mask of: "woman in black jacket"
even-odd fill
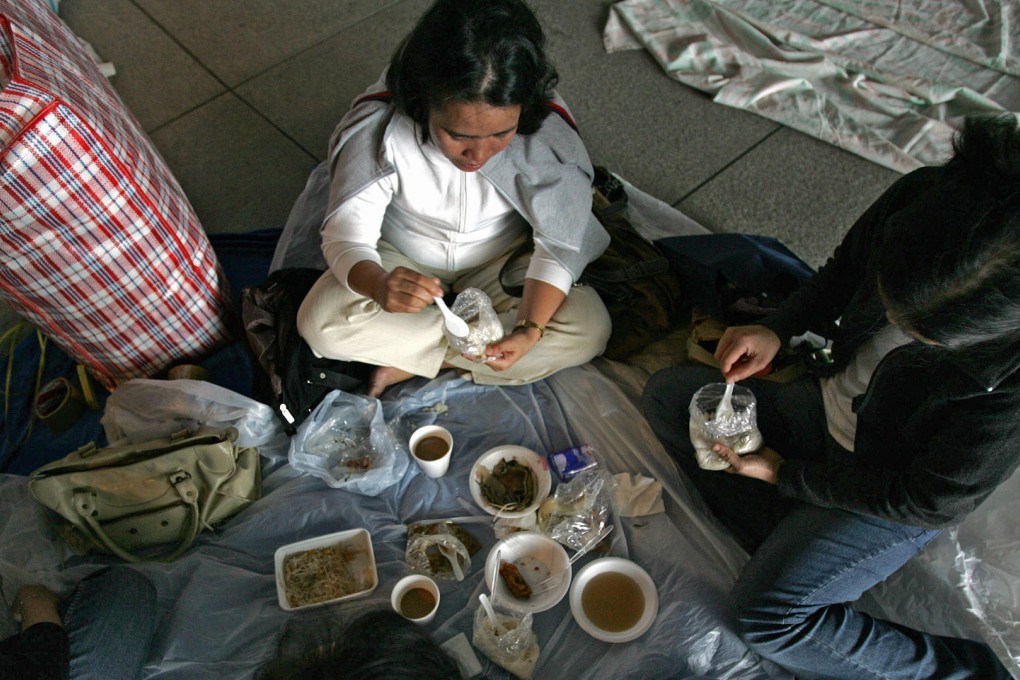
[[[920,169],[897,181],[858,221],[820,272],[758,325],[728,328],[716,352],[726,383],[746,379],[769,365],[785,341],[808,330],[831,328],[833,363],[820,376],[807,376],[785,385],[756,379],[747,383],[758,400],[758,422],[766,446],[744,457],[718,444],[713,449],[729,466],[725,473],[697,467],[687,427],[687,406],[698,387],[720,379],[716,370],[683,366],[656,373],[646,387],[643,403],[650,424],[715,513],[753,555],[731,594],[736,626],[749,646],[803,678],[1010,678],[994,653],[982,643],[927,634],[859,613],[848,604],[898,569],[946,527],[959,522],[1012,474],[1020,461],[1020,175],[1020,135],[1014,115],[969,120],[956,140],[955,155],[945,166]]]

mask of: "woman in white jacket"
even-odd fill
[[[544,35],[535,16],[521,0],[438,0],[396,51],[384,79],[356,101],[331,139],[331,190],[321,243],[329,269],[307,295],[298,317],[299,332],[318,355],[376,365],[368,392],[375,397],[390,385],[414,376],[434,377],[442,367],[453,367],[482,384],[525,384],[589,360],[603,351],[611,329],[608,314],[594,289],[574,286],[585,266],[607,247],[608,236],[591,213],[592,166],[564,104],[555,95],[556,72],[543,54]],[[490,297],[507,334],[485,348],[484,357],[464,357],[447,345],[433,297],[478,287]],[[498,271],[513,251],[530,238],[535,243],[520,299],[503,292]]]

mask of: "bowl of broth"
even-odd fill
[[[569,601],[572,614],[580,627],[596,639],[613,643],[628,642],[641,636],[650,628],[658,613],[658,599],[656,587],[648,573],[633,561],[617,557],[605,557],[590,562],[576,574],[570,587]]]

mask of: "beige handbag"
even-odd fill
[[[173,561],[187,550],[201,530],[231,517],[261,496],[261,472],[258,449],[236,447],[237,431],[231,428],[224,432],[205,430],[178,433],[171,437],[133,445],[99,448],[93,441],[62,459],[38,468],[31,474],[28,489],[39,502],[60,514],[90,546],[132,562],[147,560]]]

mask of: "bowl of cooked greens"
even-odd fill
[[[502,445],[488,450],[479,457],[472,468],[469,479],[469,487],[474,500],[484,511],[502,518],[514,519],[524,517],[536,510],[551,492],[551,475],[546,458],[525,447],[513,445]]]

